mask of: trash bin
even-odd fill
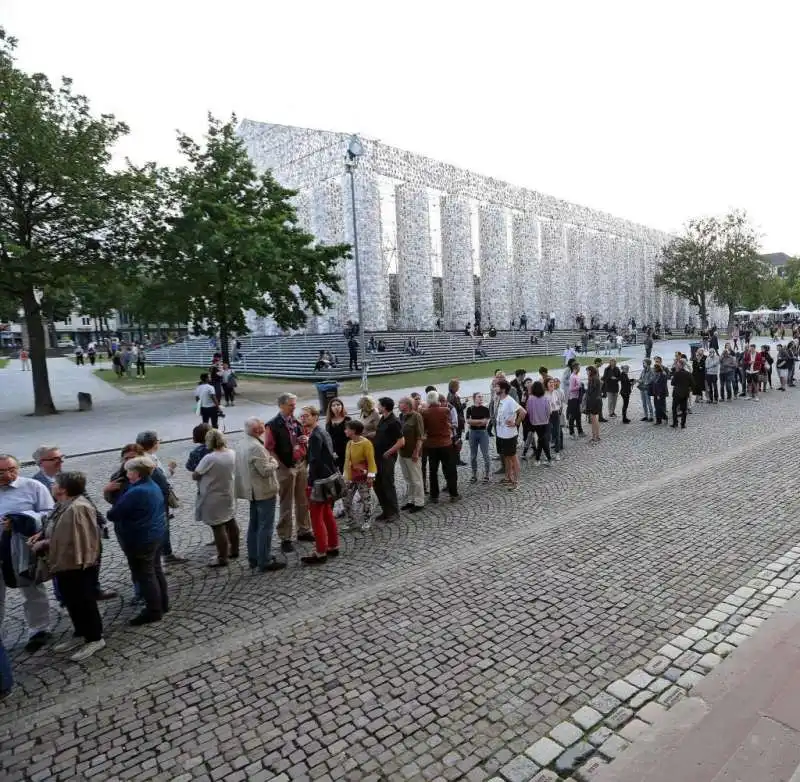
[[[334,382],[321,382],[316,384],[318,395],[319,407],[322,415],[326,414],[329,402],[338,396],[339,387],[340,387],[338,382],[332,381]]]
[[[702,348],[702,343],[698,342],[691,342],[690,345],[690,360],[694,360],[696,353],[698,349]]]

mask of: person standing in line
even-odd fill
[[[702,348],[698,348],[692,361],[693,388],[696,402],[699,403],[703,402],[703,394],[706,388],[705,368],[706,362],[705,353]]]
[[[680,413],[680,424],[681,428],[686,428],[688,402],[691,395],[693,384],[692,376],[686,369],[685,364],[682,360],[677,362],[672,375],[671,384],[673,388],[672,413],[672,428],[678,428],[678,413]]]
[[[314,542],[314,537],[311,531],[306,488],[308,484],[307,463],[307,448],[308,438],[303,432],[301,425],[294,416],[297,398],[294,394],[284,393],[277,398],[279,413],[266,424],[265,447],[278,460],[279,508],[278,534],[281,540],[281,548],[284,553],[294,552],[292,513],[294,504],[294,518],[297,530],[297,541]]]
[[[331,439],[336,456],[337,466],[340,473],[343,473],[346,450],[348,441],[345,430],[345,423],[351,419],[346,412],[343,401],[338,397],[331,400],[328,405],[325,428]]]
[[[571,370],[567,387],[567,416],[570,436],[574,438],[580,436],[584,436],[582,425],[581,404],[583,393],[583,387],[580,378],[580,363],[574,362],[571,367]],[[577,427],[577,435],[574,428]]]
[[[54,506],[53,497],[40,482],[19,475],[19,464],[16,458],[9,454],[0,454],[0,628],[3,622],[7,587],[20,589],[29,638],[24,650],[32,654],[43,646],[51,639],[48,595],[45,584],[36,584],[28,577],[31,561],[31,553],[26,541],[42,529],[42,525]]]
[[[778,390],[785,392],[787,387],[788,371],[788,360],[786,348],[781,343],[777,347],[776,367],[780,385]]]
[[[117,538],[128,562],[133,582],[145,603],[145,607],[141,613],[128,622],[130,626],[137,626],[160,621],[169,609],[169,600],[166,580],[162,566],[162,549],[166,526],[166,517],[162,490],[153,482],[151,477],[156,468],[155,462],[148,456],[138,456],[125,462],[124,467],[127,488],[122,490],[122,481],[113,480],[104,488],[106,496],[112,497],[114,502],[107,515],[114,525]],[[130,446],[125,447],[126,452],[132,450]]]
[[[195,518],[211,527],[217,550],[217,557],[209,563],[209,567],[226,567],[231,559],[237,559],[239,555],[240,533],[235,517],[236,512],[235,475],[236,454],[228,448],[223,433],[211,428],[206,437],[206,443],[209,453],[203,457],[193,472],[192,477],[198,484],[198,492],[196,500]]]
[[[24,347],[19,351],[19,357],[21,364],[21,371],[30,371],[29,351]]]
[[[603,387],[607,396],[608,418],[616,417],[616,406],[619,394],[621,373],[616,364],[616,359],[612,357],[609,362],[603,373]]]
[[[750,344],[744,355],[744,365],[747,381],[747,387],[750,392],[750,399],[753,401],[758,401],[758,394],[760,378],[764,365],[763,353],[757,351],[755,344]]]
[[[592,435],[589,443],[596,444],[600,442],[600,432],[599,419],[602,412],[602,385],[598,370],[595,366],[589,365],[587,369],[586,412],[590,420]]]
[[[420,413],[413,409],[413,401],[408,397],[402,397],[398,402],[402,429],[403,445],[400,451],[400,461],[401,471],[407,486],[407,502],[401,509],[415,514],[425,506],[421,456],[425,435],[424,423]]]
[[[360,528],[363,532],[371,529],[372,499],[372,488],[377,469],[372,442],[363,436],[364,425],[360,420],[349,420],[345,425],[345,430],[349,440],[346,451],[344,471],[345,487],[343,502],[345,513],[345,520],[339,531],[349,530],[353,522],[353,499],[357,493],[359,497],[362,517]]]
[[[478,451],[482,456],[484,471],[483,479],[485,483],[490,483],[489,437],[488,428],[490,421],[490,410],[483,403],[483,395],[478,392],[473,394],[472,405],[466,410],[466,422],[470,428],[468,436],[470,447],[472,476],[470,481],[475,484],[478,479],[477,475],[478,469]]]
[[[732,352],[728,343],[725,343],[722,354],[720,357],[720,394],[722,400],[732,401],[735,394],[734,387],[738,393],[738,383],[734,384],[734,379],[737,374],[737,361],[736,357]]]
[[[560,388],[560,379],[551,377],[547,382],[546,395],[550,408],[550,440],[553,452],[553,459],[558,462],[561,458],[561,452],[563,449],[563,437],[562,420],[566,403],[564,392]]]
[[[283,570],[287,563],[277,561],[272,555],[271,550],[278,491],[277,469],[279,462],[264,448],[263,441],[266,427],[260,419],[253,417],[244,422],[245,438],[235,448],[235,490],[237,499],[247,500],[249,504],[249,522],[247,532],[247,551],[249,567],[262,573]]]
[[[318,565],[326,563],[328,559],[339,556],[339,540],[338,529],[332,508],[335,494],[335,482],[340,481],[336,464],[336,459],[332,444],[326,431],[318,425],[320,412],[317,407],[310,405],[303,408],[301,415],[301,420],[305,430],[309,432],[308,439],[308,485],[309,505],[315,540],[315,550],[313,554],[301,557],[301,563],[305,565]]]
[[[519,484],[520,466],[517,454],[518,427],[524,414],[524,410],[510,395],[511,387],[506,379],[498,380],[496,385],[498,398],[496,409],[495,428],[497,439],[498,452],[503,458],[505,465],[505,478],[500,482],[509,483],[509,490],[514,491],[518,489]]]
[[[540,381],[535,381],[532,385],[530,394],[526,402],[527,418],[532,430],[532,434],[536,440],[534,456],[536,466],[540,466],[543,450],[547,460],[546,465],[551,467],[552,459],[549,439],[550,429],[550,403],[545,395],[544,384]]]
[[[426,436],[424,447],[427,457],[429,473],[430,502],[435,504],[439,502],[440,487],[438,474],[440,464],[444,474],[451,503],[460,500],[458,493],[457,472],[453,447],[453,423],[451,417],[451,411],[447,405],[446,398],[434,390],[427,392],[427,406],[422,412]]]
[[[720,365],[720,360],[716,350],[712,346],[708,351],[705,363],[705,370],[706,390],[709,404],[717,404],[719,400],[718,377]]]
[[[380,417],[374,441],[377,463],[377,473],[374,486],[381,512],[375,520],[391,522],[398,520],[399,506],[395,484],[395,471],[398,453],[405,444],[402,433],[402,427],[394,413],[394,400],[388,397],[383,397],[378,400]]]
[[[622,420],[623,424],[627,424],[631,422],[627,414],[633,385],[633,381],[629,375],[630,369],[628,365],[623,365],[620,369],[620,377],[619,381],[620,393],[622,400]]]
[[[668,420],[666,410],[666,400],[668,393],[668,386],[666,373],[662,364],[658,361],[654,367],[654,377],[652,383],[653,398],[655,410],[656,425],[661,425],[662,421],[667,424]]]
[[[42,532],[30,538],[28,542],[35,554],[40,556],[47,555],[47,566],[50,574],[57,577],[60,597],[69,614],[74,630],[73,637],[54,646],[54,651],[62,652],[81,647],[70,657],[74,662],[85,660],[105,647],[102,622],[98,608],[96,587],[98,579],[100,552],[100,532],[96,508],[86,497],[86,476],[79,472],[61,472],[54,477],[53,496],[57,503]]]
[[[457,423],[457,430],[455,434],[455,439],[462,440],[465,427],[464,406],[459,395],[460,387],[460,382],[456,379],[452,379],[448,385],[447,402],[456,413]],[[465,466],[466,464],[461,457],[460,452],[456,454],[456,464],[459,466]]]
[[[200,383],[195,390],[195,399],[198,404],[198,411],[201,417],[202,423],[209,423],[213,429],[218,428],[219,410],[219,404],[220,400],[214,388],[209,382],[209,376],[207,372],[200,375]]]

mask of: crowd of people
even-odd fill
[[[588,423],[591,444],[600,443],[603,424],[619,416],[628,425],[631,395],[640,392],[643,423],[670,424],[667,402],[671,398],[671,427],[684,428],[697,403],[717,404],[794,387],[800,335],[796,331],[788,342],[772,347],[726,342],[719,351],[716,333],[690,356],[677,351],[668,365],[659,355],[643,358],[641,370],[635,378],[627,365],[595,358],[582,378],[578,358],[570,355],[562,371],[541,366],[535,374],[519,368],[510,379],[497,369],[487,398],[481,392],[464,399],[457,378],[444,389],[431,386],[398,399],[363,396],[349,413],[342,398],[331,399],[324,414],[313,404],[297,409],[297,397],[286,392],[278,397],[278,413],[267,422],[253,416],[244,422],[244,438],[232,449],[218,426],[224,404],[235,404],[235,373],[218,358],[195,391],[200,423],[194,429],[185,467],[196,486],[194,520],[209,527],[215,554],[208,566],[225,569],[243,553],[253,574],[270,574],[288,567],[286,556],[300,543],[310,544],[299,559],[301,566],[321,566],[340,555],[340,535],[352,529],[368,530],[375,522],[395,523],[402,513],[419,514],[427,505],[461,500],[458,466],[466,467],[469,483],[498,483],[513,492],[520,487],[523,461],[550,468],[566,456],[565,434],[577,442]],[[104,629],[97,602],[117,596],[99,581],[103,544],[112,528],[126,560],[139,613],[129,620],[135,626],[161,621],[170,610],[169,587],[163,566],[185,562],[172,548],[170,523],[174,509],[189,498],[179,498],[173,486],[178,463],[160,461],[158,433],[146,430],[119,450],[119,462],[103,488],[104,512],[87,492],[87,476],[80,472],[63,470],[63,455],[57,446],[40,446],[33,456],[40,470],[31,478],[21,476],[16,458],[0,453],[0,623],[7,589],[19,589],[29,638],[26,649],[32,653],[51,642],[48,585],[73,622],[73,636],[51,647],[57,652],[71,651],[73,661],[85,660],[105,646]],[[12,688],[9,661],[0,644],[0,697]],[[237,517],[237,500],[248,503],[247,533],[242,535]],[[396,486],[398,468],[406,488],[403,505]]]

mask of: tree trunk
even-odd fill
[[[57,413],[52,397],[49,381],[46,352],[47,344],[44,324],[41,315],[40,309],[32,287],[23,294],[23,308],[28,336],[34,395],[34,416],[52,415]]]
[[[727,304],[729,311],[726,333],[730,335],[732,331],[734,323],[734,310],[736,305],[730,302]]]
[[[701,295],[700,300],[699,314],[701,322],[701,329],[704,329],[708,327],[706,298],[705,295]]]
[[[217,322],[219,326],[220,349],[222,354],[222,359],[224,363],[230,363],[229,346],[229,329],[227,321],[225,294],[224,287],[219,293],[217,297]]]

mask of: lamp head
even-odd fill
[[[355,159],[363,156],[364,152],[363,145],[357,135],[352,135],[348,144],[347,154],[350,159]]]

